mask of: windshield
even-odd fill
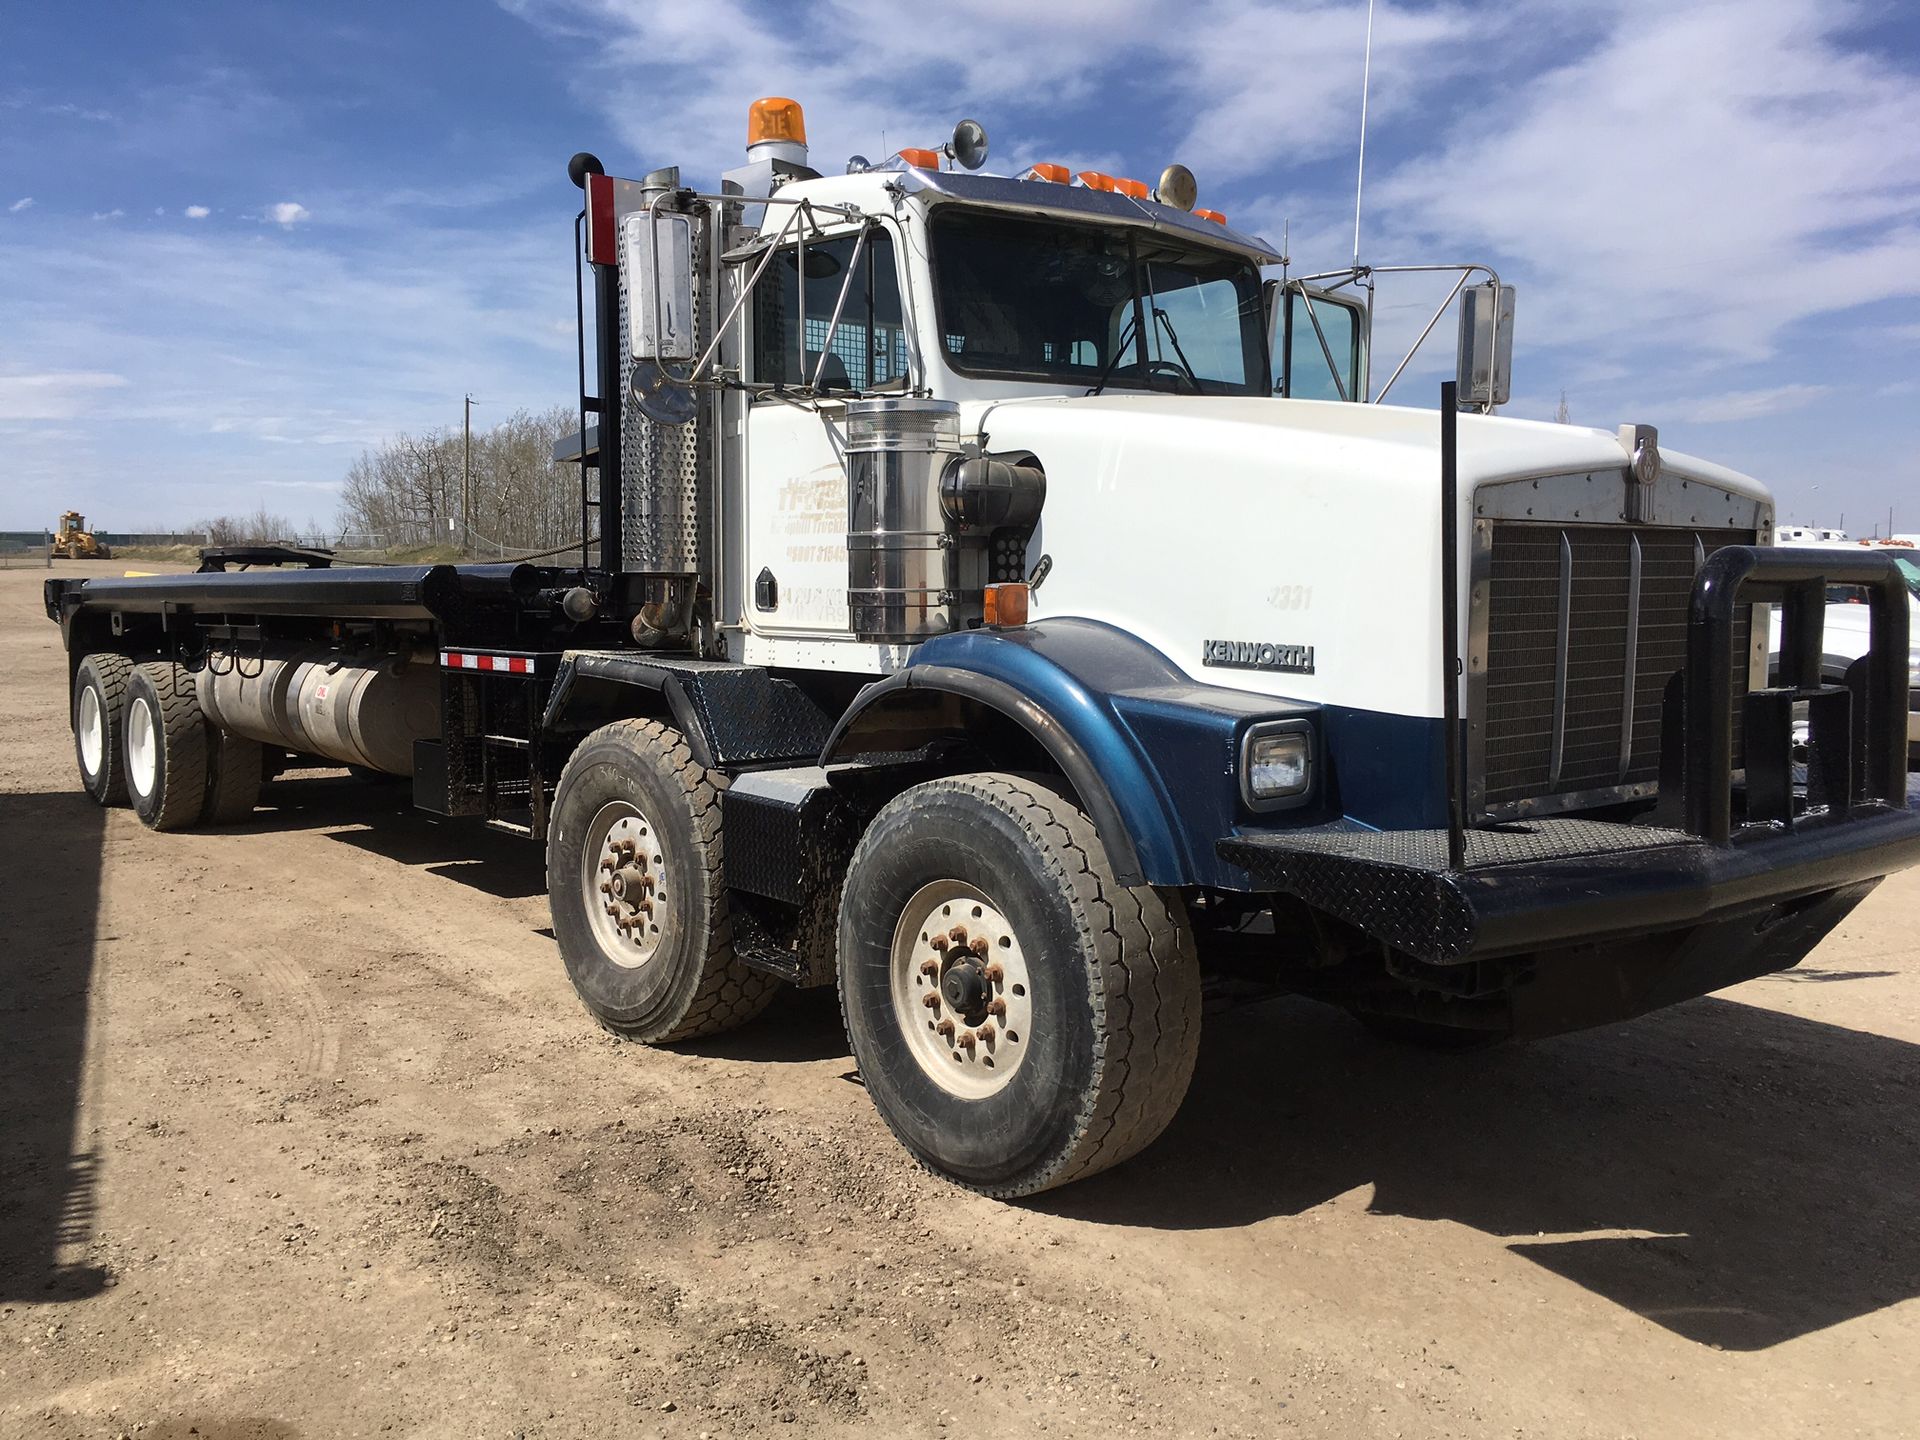
[[[1896,557],[1896,563],[1911,595],[1916,599],[1920,599],[1920,562],[1903,557]]]
[[[940,324],[951,367],[962,374],[998,378],[1025,378],[1085,387],[1146,389],[1193,394],[1266,394],[1270,389],[1260,282],[1256,270],[1243,259],[1174,242],[1152,232],[1019,218],[947,205],[932,216],[932,264]]]

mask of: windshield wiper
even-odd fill
[[[1156,306],[1152,312],[1157,324],[1163,327],[1188,381],[1192,385],[1194,394],[1204,393],[1191,364],[1185,355],[1170,317],[1165,310]]]
[[[1095,396],[1101,393],[1108,381],[1120,358],[1127,350],[1130,338],[1134,335],[1136,328],[1136,316],[1130,316],[1125,327],[1121,330],[1119,339],[1112,354],[1100,372],[1095,384],[1085,392],[1089,396]]]

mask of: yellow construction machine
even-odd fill
[[[111,549],[94,533],[85,529],[85,517],[79,512],[69,510],[60,517],[59,528],[52,544],[52,555],[57,558],[84,559],[111,559]]]

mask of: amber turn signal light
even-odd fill
[[[984,624],[992,626],[1020,626],[1028,623],[1030,589],[1026,583],[1002,583],[988,585],[984,592]]]

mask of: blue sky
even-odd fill
[[[476,395],[475,423],[573,398],[570,152],[591,148],[618,174],[674,163],[703,184],[740,155],[748,100],[784,93],[804,102],[816,165],[942,139],[963,114],[985,122],[997,171],[1040,158],[1148,179],[1177,158],[1199,175],[1202,202],[1277,243],[1286,220],[1297,267],[1327,269],[1349,258],[1364,4],[958,0],[936,7],[835,0],[804,7],[727,1],[509,0],[499,5],[202,3],[9,7],[0,23],[0,529],[42,525],[72,504],[112,529],[168,525],[257,506],[330,524],[338,481],[359,449],[397,430],[459,424],[462,394]],[[1520,286],[1514,415],[1551,417],[1563,391],[1576,423],[1657,423],[1665,444],[1730,463],[1771,483],[1784,517],[1920,530],[1920,17],[1895,0],[1767,0],[1677,5],[1668,0],[1505,0],[1505,4],[1381,4],[1377,10],[1364,251],[1371,263],[1484,260]],[[1426,288],[1382,285],[1382,350],[1425,318]],[[1395,396],[1427,404],[1450,346],[1444,333]]]

